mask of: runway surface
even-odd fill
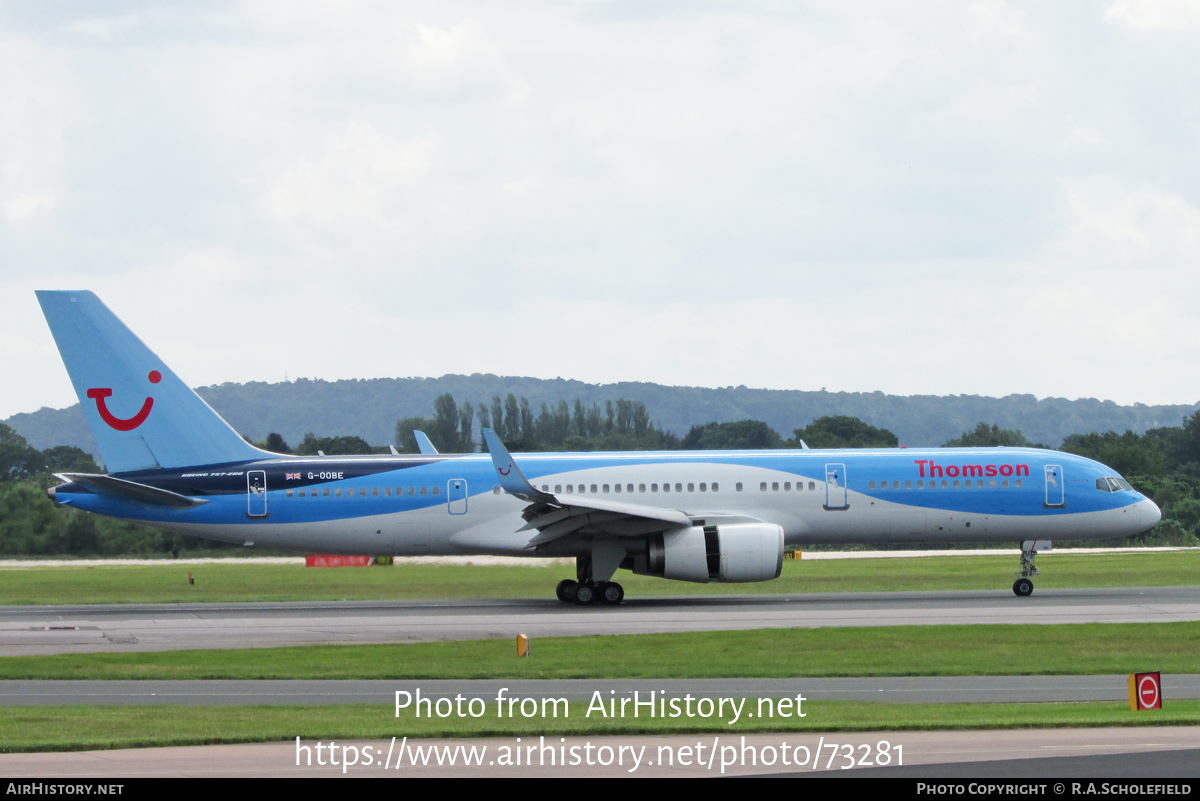
[[[900,703],[1127,701],[1127,677],[1123,675],[1094,675],[1086,676],[993,676],[765,679],[560,680],[12,680],[0,681],[0,707],[82,705],[289,705],[378,704],[393,706],[398,690],[425,698],[477,697],[491,703],[503,689],[507,697],[560,698],[587,702],[598,690],[604,699],[631,697],[635,690],[644,701],[652,691],[672,697],[802,697],[815,701],[835,699]],[[1200,699],[1200,674],[1163,674],[1163,694],[1168,704],[1175,699]]]
[[[424,641],[512,637],[521,632],[532,637],[808,627],[961,624],[1016,624],[1177,622],[1200,620],[1200,586],[1039,590],[1029,598],[1017,598],[1009,590],[768,595],[630,599],[618,607],[565,605],[553,600],[496,600],[116,605],[0,607],[0,655],[78,653]]]
[[[1200,740],[1200,727],[1174,727],[963,731],[892,731],[825,734],[797,734],[628,736],[523,738],[521,748],[533,748],[533,764],[502,766],[502,749],[518,746],[517,738],[468,738],[451,740],[340,742],[336,765],[317,765],[328,758],[328,742],[322,752],[315,752],[316,741],[304,740],[298,753],[297,742],[60,753],[0,754],[0,776],[32,776],[46,778],[348,776],[376,778],[522,776],[718,776],[722,775],[867,776],[893,768],[899,754],[905,767],[936,766],[927,773],[899,775],[963,775],[954,772],[963,763],[974,764],[979,776],[1031,776],[1029,763],[1042,763],[1055,772],[1032,774],[1089,778],[1088,766],[1100,776],[1154,776],[1158,767],[1188,762]],[[455,765],[437,765],[428,748],[477,748],[480,764],[464,766],[460,750]],[[558,747],[579,747],[580,764],[564,766],[558,758]],[[539,749],[544,745],[555,754],[556,765],[542,764],[551,755]],[[881,750],[888,754],[889,767],[879,768]],[[356,765],[343,767],[347,754],[353,752]],[[636,767],[631,759],[636,752],[642,756]],[[372,765],[364,765],[364,754],[371,754]],[[613,764],[599,764],[607,756]]]

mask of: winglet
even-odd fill
[[[389,443],[389,449],[390,455],[395,456],[399,456],[400,454],[395,447],[395,446]]]
[[[553,497],[539,491],[528,481],[513,458],[493,430],[489,428],[481,428],[482,432],[497,474],[498,482],[505,492],[528,501],[540,500]]]
[[[415,438],[420,453],[426,455],[438,454],[439,452],[424,432],[419,430],[413,430],[413,434]]]
[[[809,450],[810,448],[807,444],[803,439],[800,439],[799,442],[801,446],[801,449],[805,450]]]

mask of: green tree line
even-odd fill
[[[56,555],[101,556],[162,554],[177,548],[188,550],[224,550],[232,546],[191,537],[168,534],[146,526],[124,522],[59,506],[48,498],[45,490],[60,483],[53,473],[103,473],[86,451],[70,446],[60,446],[39,451],[8,426],[0,422],[0,556]]]
[[[395,422],[395,447],[402,453],[418,452],[412,430],[423,430],[442,453],[462,453],[485,449],[477,432],[480,427],[493,427],[511,451],[730,450],[785,448],[897,448],[897,434],[849,415],[821,416],[785,438],[761,420],[696,424],[681,438],[656,425],[642,402],[625,398],[587,404],[580,399],[540,404],[536,413],[527,399],[511,393],[484,402],[459,404],[449,392],[434,398],[432,417],[407,417]],[[0,555],[62,554],[99,555],[164,553],[176,548],[229,548],[222,544],[159,532],[146,526],[125,523],[60,507],[46,498],[45,489],[57,483],[53,473],[101,471],[90,456],[77,447],[61,446],[38,451],[8,426],[0,422]],[[1200,545],[1200,411],[1185,417],[1182,426],[1154,428],[1144,434],[1107,432],[1071,435],[1060,449],[1094,459],[1113,468],[1163,509],[1163,520],[1153,532],[1132,539],[1131,544]],[[309,431],[294,449],[277,432],[254,444],[270,452],[328,456],[388,453],[388,446],[373,446],[359,436],[318,436]],[[1029,441],[1021,431],[981,422],[975,428],[945,442],[943,447],[1047,447]]]

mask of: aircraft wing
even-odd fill
[[[635,537],[692,525],[691,518],[682,511],[602,499],[573,496],[569,498],[538,490],[528,481],[503,444],[491,429],[482,429],[501,486],[507,493],[530,502],[521,515],[527,521],[520,531],[538,530],[525,547],[533,547],[577,533],[603,533],[618,537]]]

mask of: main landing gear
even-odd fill
[[[556,586],[556,595],[560,601],[585,606],[592,605],[598,601],[604,605],[615,606],[620,604],[624,597],[624,591],[621,585],[610,580],[626,554],[623,546],[614,548],[602,542],[592,544],[592,554],[580,554],[576,556],[576,580],[565,579]]]
[[[603,582],[595,582],[588,580],[581,582],[567,579],[560,582],[556,588],[557,599],[565,603],[573,603],[583,606],[590,605],[598,601],[606,605],[619,605],[624,597],[624,590],[619,583],[609,581]]]
[[[1036,548],[1038,541],[1022,541],[1021,569],[1016,580],[1013,585],[1013,592],[1020,597],[1026,597],[1032,594],[1034,586],[1030,577],[1041,573],[1034,563],[1037,553]]]

